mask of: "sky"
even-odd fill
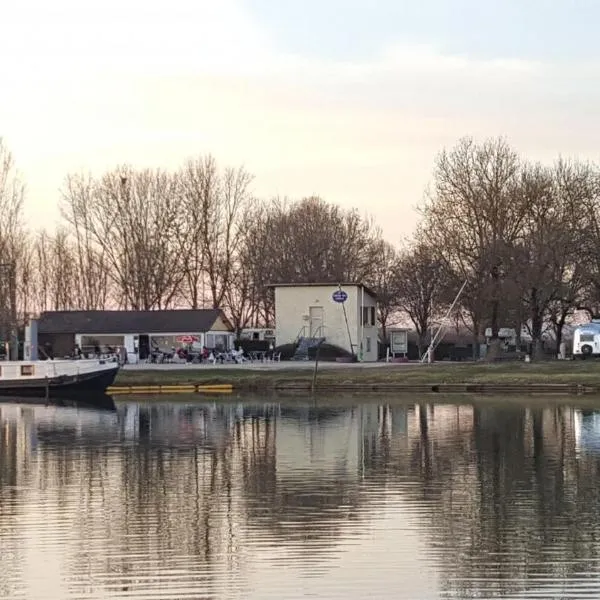
[[[559,155],[599,160],[600,107],[600,45],[596,42],[600,3],[594,1],[438,0],[318,0],[152,0],[9,0],[3,3],[0,32],[0,133],[11,150],[28,185],[27,215],[32,227],[51,227],[58,219],[59,190],[66,173],[88,171],[98,174],[125,162],[140,167],[175,168],[190,157],[212,153],[222,166],[243,166],[255,175],[254,193],[262,197],[319,195],[325,199],[373,216],[392,243],[410,234],[419,217],[415,210],[429,185],[436,155],[466,134],[479,139],[504,135],[522,154],[534,160],[552,161]]]

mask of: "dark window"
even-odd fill
[[[32,365],[21,365],[21,375],[24,376],[33,376],[34,374],[34,366]]]
[[[374,326],[376,322],[375,307],[362,307],[362,326]]]

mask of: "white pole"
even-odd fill
[[[467,284],[468,280],[465,280],[449,309],[447,311],[434,337],[431,341],[428,349],[424,356],[420,359],[423,363],[425,359],[429,357],[431,348],[435,349],[436,345],[436,341],[439,344],[438,338],[443,329],[444,323],[454,308],[459,298]]]

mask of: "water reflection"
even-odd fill
[[[271,403],[209,404],[122,404],[113,412],[49,406],[0,405],[0,598],[42,599],[112,598],[382,598],[594,598],[600,596],[598,537],[600,533],[600,412],[579,411],[571,407],[486,406],[361,404],[339,408]]]

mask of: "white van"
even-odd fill
[[[594,319],[590,323],[576,327],[573,333],[573,358],[584,358],[596,356],[600,356],[600,320]]]

